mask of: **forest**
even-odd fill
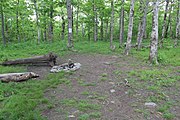
[[[0,120],[35,120],[33,119],[42,120],[46,119],[51,120],[70,120],[106,120],[115,119],[142,120],[146,119],[155,120],[176,120],[180,119],[180,49],[179,45],[180,37],[180,0],[1,0],[0,5],[0,20],[1,32],[0,36],[1,40],[0,45]],[[58,72],[63,68],[68,66],[68,72],[64,71]],[[76,65],[79,65],[77,69],[69,70]]]

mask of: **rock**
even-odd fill
[[[127,90],[125,93],[126,94],[128,94]]]
[[[116,91],[113,89],[111,89],[110,92],[113,93]]]
[[[118,56],[114,56],[116,55],[112,56],[112,58],[116,58],[114,59],[118,58]]]
[[[107,62],[102,63],[106,65],[111,65],[113,63]]]
[[[67,116],[70,118],[74,118],[76,116],[72,115]]]
[[[112,104],[116,103],[114,102],[116,101],[111,101]]]
[[[156,107],[158,105],[156,103],[152,102],[149,102],[145,103],[145,106],[150,107]]]
[[[114,85],[116,83],[112,82],[110,82],[108,83]]]

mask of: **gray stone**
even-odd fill
[[[149,102],[145,103],[145,106],[150,107],[156,107],[158,105],[156,103],[152,102]]]

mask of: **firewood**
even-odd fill
[[[24,73],[12,73],[4,74],[0,74],[0,81],[8,83],[9,82],[20,82],[28,80],[32,78],[36,78],[40,76],[39,75],[35,73],[31,72],[26,72]]]

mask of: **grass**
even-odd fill
[[[106,99],[107,97],[100,94],[96,92],[83,91],[81,94],[87,96],[87,98],[92,99],[94,99],[102,101]]]
[[[175,76],[177,75],[175,74],[177,71],[170,68],[168,69],[164,69],[164,67],[160,66],[162,67],[153,66],[152,69],[137,70],[133,70],[126,73],[129,75],[129,81],[131,85],[132,86],[137,89],[143,89],[146,91],[153,93],[152,95],[148,95],[148,97],[144,98],[148,102],[154,102],[161,105],[157,110],[163,114],[163,118],[168,119],[172,119],[176,116],[174,114],[170,112],[170,110],[173,106],[174,104],[170,101],[174,101],[169,97],[168,90],[167,92],[168,88],[175,88],[178,80],[179,80],[179,76]],[[134,78],[136,78],[136,81],[134,81]]]
[[[25,120],[36,119],[40,120],[43,119],[40,114],[40,110],[36,109],[39,104],[48,104],[49,108],[52,108],[53,106],[48,100],[44,98],[44,91],[49,88],[53,88],[60,84],[72,85],[69,80],[64,79],[64,73],[59,73],[57,74],[50,74],[43,80],[30,80],[26,82],[18,83],[10,83],[6,84],[4,83],[0,83],[0,120],[14,120],[21,119]],[[164,89],[176,85],[177,87],[176,83],[180,78],[179,76],[175,76],[174,73],[173,68],[170,67],[170,70],[168,70],[170,66],[180,66],[180,59],[179,55],[180,51],[179,47],[175,48],[172,48],[172,40],[166,39],[164,43],[165,48],[159,49],[158,54],[158,60],[160,64],[160,67],[152,66],[152,69],[142,70],[137,71],[135,70],[129,72],[128,74],[131,79],[128,79],[131,84],[138,88],[142,86],[147,86],[143,88],[156,93],[154,98],[152,97],[148,99],[164,103],[158,110],[163,113],[163,117],[167,119],[171,119],[175,116],[168,111],[173,105],[172,103],[166,107],[166,103],[164,99],[167,93],[162,94]],[[46,53],[52,52],[56,53],[60,57],[67,54],[75,52],[69,51],[66,47],[66,41],[57,41],[53,43],[42,42],[42,43],[38,45],[33,42],[26,42],[22,43],[10,44],[4,47],[0,44],[0,62],[7,60],[23,58],[39,55],[48,54]],[[114,52],[109,49],[109,43],[100,41],[96,43],[92,41],[82,41],[78,42],[75,42],[75,48],[79,53],[84,54],[114,54],[118,55],[123,53],[123,49],[116,49]],[[85,113],[80,116],[79,119],[90,119],[99,118],[101,114],[97,111],[100,109],[100,106],[95,104],[89,103],[88,101],[68,100],[64,100],[64,105],[75,107],[82,111],[94,110],[95,112]],[[22,72],[26,72],[26,67],[20,66],[0,66],[0,73]],[[133,48],[130,55],[137,58],[141,60],[147,61],[149,54],[149,49],[142,49],[141,51],[137,51]],[[86,83],[82,81],[79,81],[79,84],[83,86],[95,86],[97,83]],[[100,80],[104,81],[107,79],[107,75],[104,72],[101,76],[103,79]],[[115,71],[115,74],[118,76],[126,72]],[[140,81],[135,82],[134,77],[138,78]],[[144,44],[149,44],[149,41],[144,41]],[[114,42],[117,48],[119,42]],[[169,67],[164,69],[162,65]],[[85,92],[84,94],[92,94]],[[95,96],[96,98],[100,96]]]
[[[61,104],[68,107],[72,107],[77,109],[83,112],[92,111],[93,111],[96,110],[94,111],[100,110],[101,106],[97,104],[90,103],[89,101],[85,100],[70,99],[64,99],[62,100],[61,100],[60,104]]]
[[[48,88],[50,88],[58,85],[59,84],[69,84],[69,82],[65,82],[64,79],[62,79],[64,75],[64,73],[59,73],[54,75],[50,75],[44,80],[30,80],[26,82],[18,83],[10,83],[6,84],[4,83],[0,83],[0,89],[1,87],[0,94],[0,119],[5,120],[29,119],[42,119],[40,115],[39,111],[34,111],[37,106],[42,103],[43,104],[49,103],[48,102],[44,97],[43,95],[45,90]]]
[[[87,113],[80,115],[81,116],[77,119],[80,120],[85,120],[96,119],[101,117],[101,113],[99,112],[94,112],[87,114]]]

